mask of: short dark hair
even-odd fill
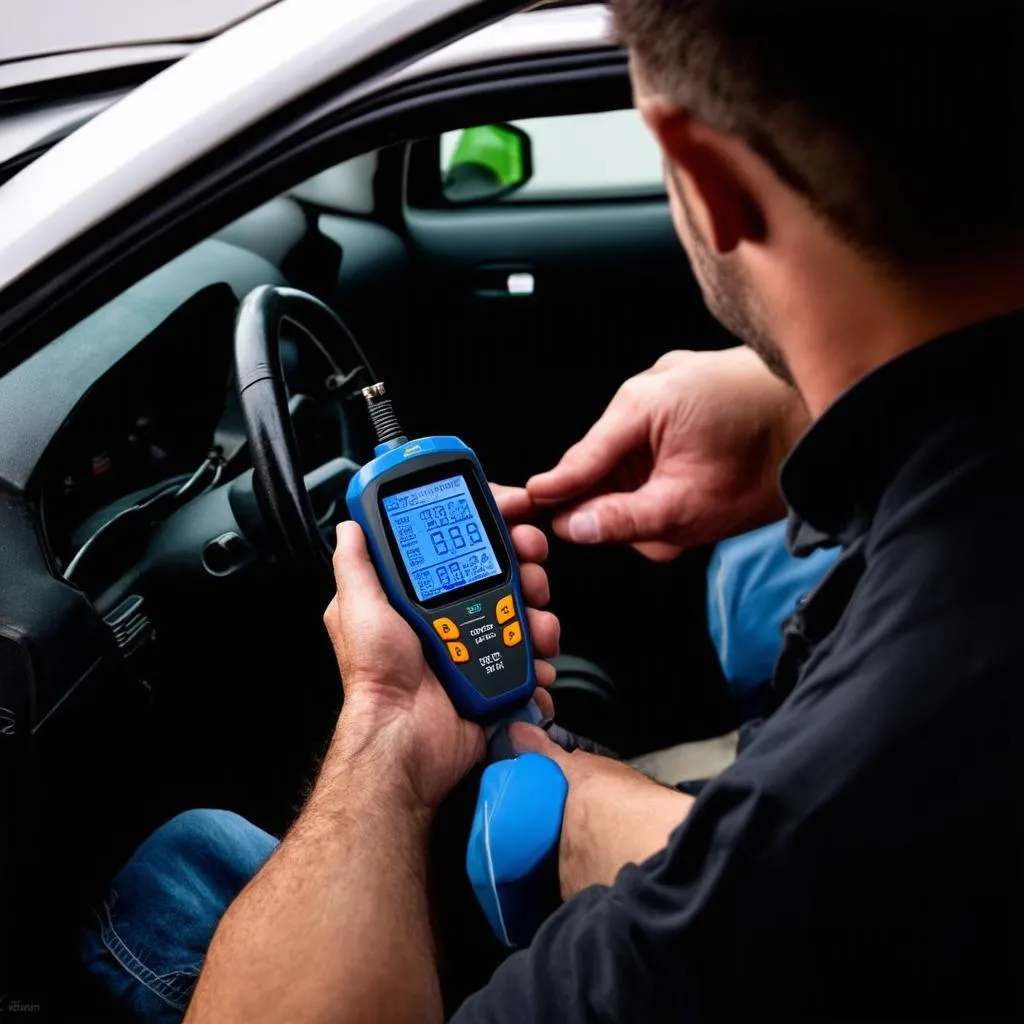
[[[629,46],[649,82],[714,127],[742,138],[850,241],[892,263],[905,266],[1022,243],[1024,235],[1024,6],[1019,0],[641,0],[610,0],[620,37]]]

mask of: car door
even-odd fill
[[[406,355],[416,374],[397,373],[396,386],[404,413],[424,432],[457,432],[480,453],[494,480],[517,483],[550,466],[594,422],[623,380],[651,365],[662,353],[679,348],[713,348],[735,343],[709,316],[672,226],[657,147],[633,109],[621,109],[534,118],[513,122],[531,141],[533,175],[524,187],[494,199],[463,204],[447,201],[439,181],[460,137],[458,130],[419,144],[410,157],[404,222],[414,272]],[[623,742],[649,748],[728,726],[730,713],[705,630],[703,552],[696,552],[669,566],[653,566],[631,551],[580,549],[556,542],[551,561],[556,606],[563,618],[563,649],[598,660],[618,680],[634,718]]]

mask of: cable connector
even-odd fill
[[[396,447],[408,441],[401,428],[390,399],[386,397],[384,382],[377,382],[362,390],[377,437],[379,446]]]

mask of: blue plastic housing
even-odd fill
[[[546,756],[528,752],[512,760],[499,761],[485,768],[467,849],[466,869],[476,896],[496,936],[509,948],[528,944],[541,923],[559,905],[558,848],[568,786],[560,767]]]

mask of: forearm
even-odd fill
[[[309,802],[280,848],[229,909],[216,933],[186,1021],[190,1024],[282,1022],[296,1024],[441,1020],[442,1015],[425,887],[426,855],[429,815],[403,792],[377,751],[348,749],[336,737]]]
[[[588,764],[573,764],[576,754],[569,756],[563,766],[569,780],[569,791],[559,851],[559,869],[562,894],[565,900],[592,884],[611,885],[621,868],[629,863],[640,863],[665,847],[671,832],[683,822],[694,801],[692,797],[656,783],[633,769],[618,764],[613,773],[604,765],[599,772],[591,772]]]

